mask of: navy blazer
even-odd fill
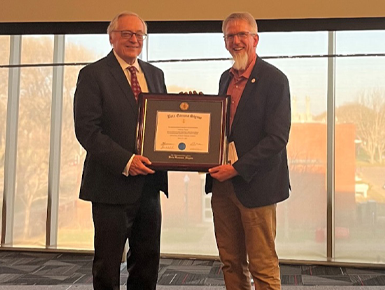
[[[79,73],[76,91],[74,98],[74,116],[76,137],[87,152],[85,160],[80,191],[80,199],[101,203],[116,204],[134,203],[140,197],[145,181],[167,194],[167,173],[161,171],[151,175],[125,176],[122,173],[127,163],[136,150],[136,131],[138,115],[138,106],[131,88],[123,71],[112,50],[106,57],[83,68]],[[163,72],[151,64],[138,60],[139,64],[145,75],[149,91],[153,93],[166,93],[166,89]]]
[[[246,207],[259,207],[273,204],[288,198],[290,186],[286,147],[289,137],[291,122],[290,93],[288,79],[280,70],[258,57],[256,62],[243,92],[235,114],[231,130],[228,138],[229,142],[234,141],[238,156],[238,161],[233,164],[239,175],[233,178],[232,181],[236,195],[241,203]],[[228,70],[221,75],[219,86],[219,95],[226,95],[231,78],[231,75]],[[208,175],[206,181],[206,192],[212,192],[212,178]]]

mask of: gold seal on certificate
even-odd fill
[[[137,152],[149,158],[152,163],[151,167],[155,169],[168,170],[205,171],[212,167],[225,163],[226,140],[228,124],[229,104],[229,96],[194,95],[172,94],[150,94],[146,93],[139,96],[139,110],[137,132]]]

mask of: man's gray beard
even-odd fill
[[[235,54],[233,57],[234,62],[233,67],[234,69],[239,70],[245,70],[247,66],[248,62],[248,55],[245,53],[241,53],[243,54]]]

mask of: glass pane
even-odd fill
[[[0,83],[0,202],[2,203],[3,199],[4,181],[4,159],[5,153],[6,131],[7,103],[8,95],[8,75],[9,71],[8,68],[0,68],[0,79],[2,80]],[[10,36],[0,36],[0,65],[9,65],[10,47]],[[2,207],[0,207],[0,232],[2,227]]]
[[[261,33],[259,45],[257,51],[260,56],[273,56],[267,60],[285,73],[289,80],[291,92],[292,122],[291,132],[288,145],[288,154],[291,185],[292,190],[289,199],[277,205],[277,250],[280,258],[285,259],[323,260],[326,256],[326,149],[327,140],[326,127],[327,63],[327,58],[313,58],[309,57],[288,59],[274,59],[274,56],[300,56],[327,55],[327,32],[291,32],[289,33]]]
[[[50,135],[50,130],[52,87],[52,67],[42,67],[21,68],[20,96],[19,109],[18,138],[16,177],[15,213],[14,220],[14,245],[28,247],[45,247],[47,202]],[[23,37],[22,46],[22,63],[43,63],[52,62],[53,56],[53,48],[52,37]]]
[[[204,212],[205,206],[205,195],[204,191],[205,175],[195,172],[169,172],[169,199],[162,194],[162,211],[163,215],[161,243],[161,252],[167,254],[213,255],[218,256],[215,240],[212,221],[205,221],[206,217]]]
[[[160,68],[164,71],[168,93],[175,93],[193,91],[202,92],[205,94],[218,94],[218,87],[220,75],[231,65],[231,61],[200,61],[196,62],[182,62],[160,63],[152,63],[156,66]]]
[[[183,60],[209,58],[229,58],[230,56],[224,45],[224,41],[221,33],[198,33],[194,34],[151,34],[148,39],[148,61],[165,60]]]
[[[0,35],[0,65],[9,65],[10,47],[10,38],[11,37],[7,36]],[[7,78],[2,78],[2,80],[5,80]]]
[[[53,62],[53,36],[30,35],[32,36],[22,36],[22,47],[21,64],[45,64]]]
[[[81,177],[85,155],[85,152],[77,140],[74,133],[73,110],[73,98],[77,77],[81,66],[69,66],[65,68],[64,79],[63,112],[61,155],[61,164],[60,193],[59,206],[58,229],[58,248],[93,249],[93,226],[91,217],[91,203],[83,201],[79,199],[79,193]],[[71,47],[67,47],[66,53],[72,54]]]
[[[336,51],[337,54],[360,54],[385,53],[385,30],[381,30],[377,31],[345,31],[337,32],[336,37],[337,42]]]
[[[99,35],[70,35],[66,36],[65,50],[66,50],[65,58],[65,62],[69,63],[76,62],[93,62],[103,57],[108,54],[111,50],[111,46],[109,42],[108,34],[103,34]]]
[[[266,33],[259,33],[259,41],[257,49],[258,55],[262,57],[285,56],[322,55],[327,54],[328,36],[327,32],[272,32]]]
[[[290,56],[323,55],[327,54],[327,32],[315,32],[313,33],[261,33],[257,51],[260,56],[272,56],[266,59],[285,73],[289,80],[291,92],[292,110],[292,125],[288,148],[288,157],[292,191],[289,199],[278,205],[277,216],[277,250],[280,258],[287,259],[308,259],[323,260],[326,254],[326,122],[324,117],[326,113],[327,71],[327,60],[322,58],[274,59],[274,56]]]
[[[378,263],[385,263],[385,250],[383,246],[385,235],[383,230],[385,223],[385,85],[385,57],[349,57],[337,59],[336,82],[336,118],[337,122],[336,129],[336,240],[335,256],[340,261]],[[385,31],[364,32],[337,32],[337,50],[341,53],[371,53],[385,51],[384,41]]]
[[[326,256],[326,166],[327,126],[325,117],[326,113],[327,78],[327,59],[296,59],[268,60],[286,74],[290,83],[292,107],[292,124],[288,147],[288,154],[291,186],[292,190],[289,199],[277,205],[277,250],[280,258],[289,259],[300,259],[323,260]]]

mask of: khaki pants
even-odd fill
[[[214,180],[213,186],[212,203],[212,207],[214,219],[215,234],[221,262],[223,263],[223,273],[227,290],[251,290],[250,273],[254,280],[256,290],[277,290],[281,289],[279,264],[275,248],[276,224],[276,204],[257,208],[246,208],[240,203],[235,194],[231,181],[221,182]]]

